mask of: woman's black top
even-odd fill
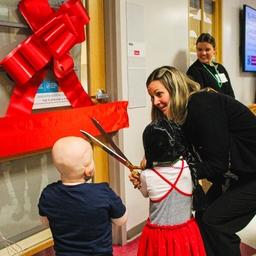
[[[228,73],[224,66],[218,63],[214,62],[213,63],[216,67],[205,64],[203,64],[198,60],[191,65],[187,71],[187,75],[193,80],[199,83],[201,87],[201,88],[210,87],[219,92],[223,93],[232,97],[235,98],[234,92],[231,83]],[[222,82],[222,84],[221,88],[220,88],[216,79],[218,80],[219,78],[223,81],[227,81],[226,82]],[[215,68],[216,68],[219,74],[220,75],[216,74],[216,72]]]
[[[221,93],[209,92],[200,92],[192,95],[188,104],[188,113],[186,121],[183,127],[187,138],[190,144],[200,156],[203,161],[196,166],[199,178],[205,178],[210,179],[223,174],[229,170],[236,175],[241,176],[250,173],[256,173],[256,118],[252,112],[244,105],[240,102],[231,97]],[[231,165],[229,168],[229,161]]]

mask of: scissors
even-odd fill
[[[88,133],[82,130],[79,131],[89,140],[89,141],[94,143],[110,155],[112,156],[127,167],[128,168],[129,168],[131,172],[134,172],[139,175],[141,174],[137,171],[135,171],[133,170],[140,169],[141,171],[141,168],[142,167],[133,165],[127,158],[120,149],[114,142],[112,139],[100,124],[96,119],[92,118],[91,117],[92,121],[96,127],[101,133],[114,150],[111,149],[95,138],[95,137]]]

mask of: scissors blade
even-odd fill
[[[94,137],[88,133],[82,130],[79,131],[90,141],[96,144],[97,145],[106,152],[112,156],[127,167],[132,171],[132,170],[137,169],[142,169],[138,166],[133,166],[130,162],[125,159],[109,148],[101,142]]]
[[[112,139],[100,124],[96,119],[92,118],[91,117],[92,121],[96,127],[101,133],[104,136],[107,141],[112,147],[120,156],[128,161],[129,161],[120,149],[114,142]]]

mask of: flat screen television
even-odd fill
[[[256,9],[253,8],[247,5],[243,5],[243,9],[241,13],[241,52],[242,64],[242,68],[244,72],[256,72]]]

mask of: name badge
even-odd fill
[[[225,75],[224,73],[220,73],[215,75],[217,80],[218,80],[218,81],[223,83],[228,82],[228,80]]]

